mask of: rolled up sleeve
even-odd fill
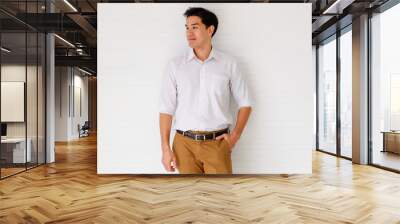
[[[177,101],[177,87],[176,80],[174,75],[174,71],[172,62],[169,62],[166,67],[164,71],[164,72],[161,85],[160,100],[159,105],[159,111],[160,113],[169,114],[173,116],[175,114]]]
[[[230,83],[231,92],[239,108],[244,107],[251,107],[253,103],[252,100],[247,82],[241,71],[238,66],[237,62],[232,63],[232,74],[231,78]]]

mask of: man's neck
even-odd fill
[[[212,48],[212,46],[213,45],[209,44],[203,47],[195,48],[194,47],[194,52],[197,58],[202,61],[204,62],[209,56]]]

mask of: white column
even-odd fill
[[[47,50],[46,54],[47,66],[47,74],[46,78],[47,90],[46,95],[47,99],[47,103],[46,114],[47,114],[46,121],[46,147],[47,145],[46,152],[46,163],[51,163],[55,161],[55,147],[54,143],[55,127],[55,70],[54,72],[55,64],[55,55],[54,50],[55,52],[54,35],[52,34],[47,34],[46,39],[47,39],[46,44]]]
[[[353,20],[352,29],[352,60],[353,64],[352,90],[353,97],[352,104],[352,162],[359,164],[368,164],[368,15],[365,14]]]

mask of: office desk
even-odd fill
[[[4,159],[6,163],[20,163],[31,162],[31,148],[32,142],[30,138],[27,138],[27,142],[26,153],[25,155],[25,138],[8,138],[4,139],[1,139],[1,155],[2,159]]]
[[[400,154],[400,132],[385,131],[380,133],[383,133],[383,148],[382,152],[390,152]]]

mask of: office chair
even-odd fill
[[[90,124],[89,126],[89,121],[85,121],[85,122],[81,128],[79,124],[78,126],[79,134],[79,138],[82,137],[87,137],[89,134]]]

